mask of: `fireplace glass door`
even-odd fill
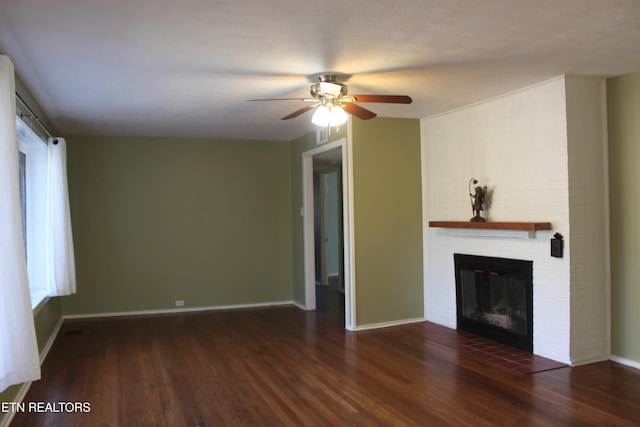
[[[458,329],[511,345],[532,352],[533,343],[532,324],[532,262],[528,261],[455,254]]]

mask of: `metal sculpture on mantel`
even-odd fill
[[[486,219],[479,214],[484,210],[485,199],[487,194],[487,186],[480,186],[478,180],[472,177],[469,183],[469,194],[471,202],[472,210],[474,217],[470,219],[470,222],[486,222]]]

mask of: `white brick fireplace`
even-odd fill
[[[425,316],[429,321],[456,329],[454,253],[533,260],[534,354],[575,365],[608,359],[610,343],[608,228],[604,82],[599,79],[562,76],[497,98],[422,120],[422,144],[425,288]],[[477,230],[460,230],[428,227],[428,221],[468,221],[473,215],[468,194],[468,182],[472,177],[486,183],[493,194],[488,212],[489,221],[522,222],[551,222],[553,230],[532,233]],[[565,237],[564,258],[550,257],[550,239],[556,231]]]

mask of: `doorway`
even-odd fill
[[[344,321],[346,329],[352,329],[354,324],[353,315],[353,285],[351,220],[352,216],[350,199],[351,193],[349,171],[349,152],[346,138],[303,152],[303,204],[305,251],[305,305],[307,310],[322,309],[325,303],[330,304],[335,308],[336,298],[342,298],[344,302],[340,301],[340,307],[344,307]],[[326,295],[329,299],[323,299]]]
[[[344,292],[343,253],[342,180],[342,156],[339,148],[318,155],[313,158],[314,178],[314,229],[316,285],[335,287]]]
[[[314,239],[315,261],[316,301],[316,310],[335,313],[344,318],[343,226],[342,211],[342,159],[340,147],[317,155],[313,158],[314,178]]]

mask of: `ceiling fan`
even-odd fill
[[[348,95],[348,86],[342,82],[350,76],[339,73],[323,73],[316,76],[319,82],[311,84],[310,89],[311,98],[288,98],[254,99],[249,101],[297,100],[312,103],[282,118],[281,120],[288,120],[299,116],[308,111],[316,109],[311,122],[319,126],[337,126],[346,122],[348,118],[347,112],[361,119],[366,120],[374,118],[377,114],[356,104],[356,103],[384,103],[409,104],[413,101],[409,96],[403,95]]]

